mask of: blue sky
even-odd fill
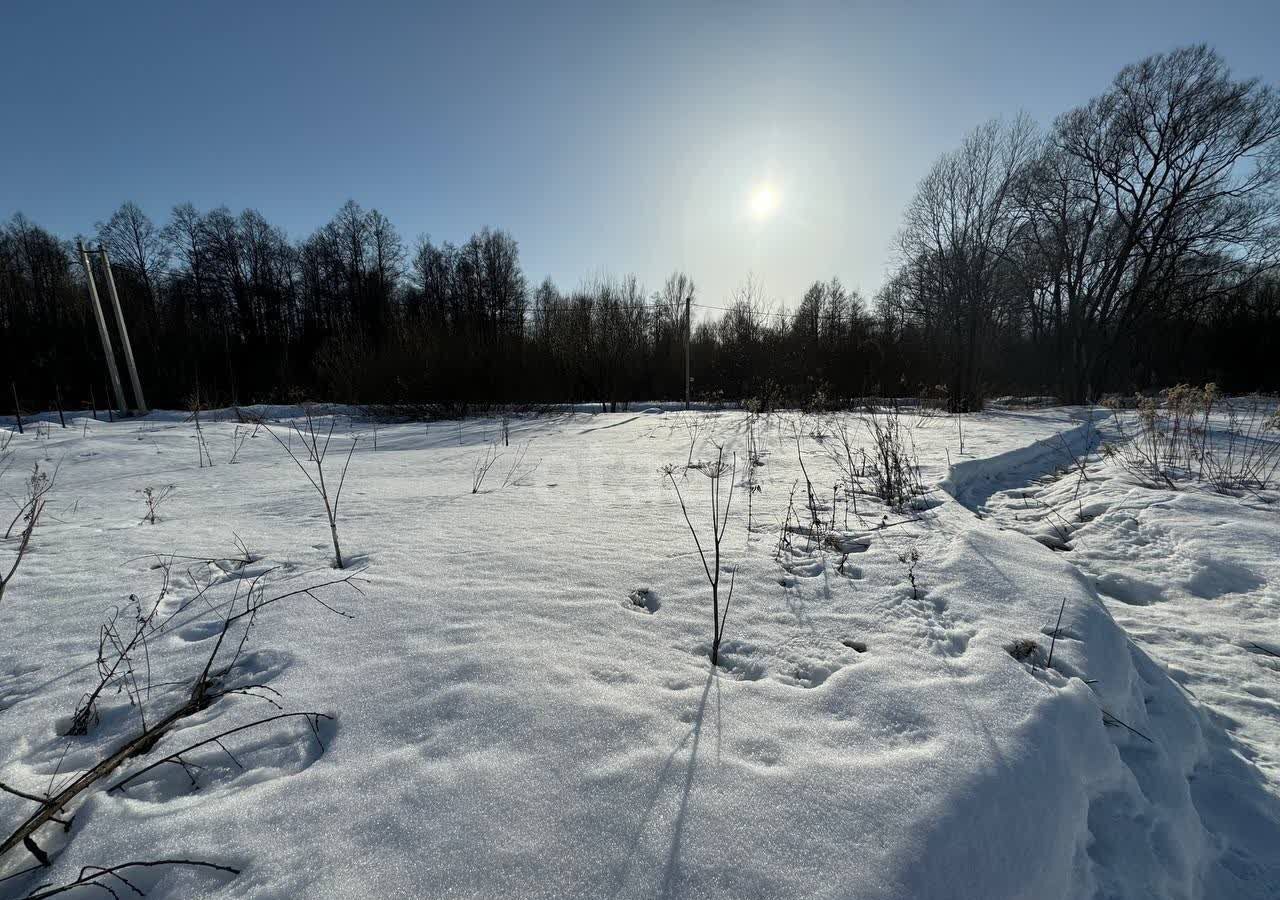
[[[1026,111],[1042,123],[1105,88],[1120,66],[1157,51],[1202,40],[1216,47],[1238,73],[1280,85],[1280,2],[926,3],[712,3],[476,4],[281,2],[54,3],[8,0],[0,12],[0,217],[19,211],[65,236],[84,233],[130,198],[160,222],[177,202],[256,208],[295,237],[306,236],[350,197],[389,215],[409,243],[421,233],[459,242],[484,225],[504,227],[516,236],[531,281],[549,274],[564,288],[591,274],[636,272],[651,291],[675,267],[693,275],[703,303],[721,304],[751,271],[773,298],[792,305],[810,280],[836,276],[870,294],[881,284],[902,210],[931,161],[984,119]],[[781,201],[775,214],[760,222],[748,214],[750,191],[767,181]]]

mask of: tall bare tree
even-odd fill
[[[958,149],[941,157],[918,187],[899,235],[899,245],[908,275],[904,282],[908,307],[913,317],[929,331],[946,358],[950,403],[957,412],[980,407],[989,334],[994,323],[1007,311],[1002,307],[1001,269],[1009,264],[1018,219],[1014,187],[1035,146],[1035,126],[1022,115],[1008,125],[992,120],[972,132]]]
[[[158,287],[171,258],[170,244],[164,234],[134,202],[125,202],[107,221],[95,224],[99,243],[108,251],[114,267],[122,267],[134,273],[144,286],[149,307],[154,308],[158,298]]]
[[[1060,117],[1023,182],[1027,237],[1039,270],[1034,279],[1061,339],[1059,373],[1065,396],[1080,403],[1105,384],[1117,350],[1149,317],[1164,315],[1175,292],[1191,293],[1203,300],[1237,287],[1280,265],[1280,205],[1280,95],[1255,80],[1236,80],[1219,54],[1202,45],[1157,55],[1123,69],[1106,93]]]

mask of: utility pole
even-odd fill
[[[14,411],[19,435],[24,433],[20,404],[16,387],[16,382],[11,381],[11,386],[14,402]]]
[[[685,307],[686,324],[684,340],[685,374],[685,409],[687,412],[690,408],[691,391],[690,360],[691,309],[692,291],[686,296]]]
[[[140,382],[131,345],[121,307],[106,247],[100,247],[98,251],[101,255],[107,280],[109,295],[112,302],[121,342],[129,372],[137,408],[140,413],[146,414],[148,410]]]
[[[104,316],[102,311],[88,254],[82,242],[77,241],[77,246],[86,275],[90,298],[105,356],[111,385],[115,391],[117,404],[123,415],[128,412]]]

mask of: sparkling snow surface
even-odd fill
[[[75,879],[81,866],[164,858],[200,859],[244,869],[237,878],[173,869],[130,877],[151,898],[424,897],[739,898],[1259,898],[1280,896],[1280,660],[1258,648],[1280,652],[1280,503],[1139,486],[1112,463],[1089,456],[1086,481],[1059,469],[1093,448],[1097,432],[1085,409],[1050,409],[965,416],[962,454],[954,418],[906,416],[928,490],[913,521],[860,497],[858,516],[837,507],[839,549],[820,549],[801,534],[779,547],[789,496],[801,475],[796,440],[827,516],[834,482],[832,420],[781,413],[753,425],[763,460],[747,523],[748,416],[739,412],[567,414],[513,420],[507,447],[497,420],[377,426],[339,416],[327,465],[337,469],[358,434],[338,519],[343,548],[363,592],[323,594],[348,620],[301,596],[262,610],[233,678],[270,687],[285,710],[329,713],[318,742],[304,721],[253,730],[190,754],[191,772],[165,765],[120,794],[101,782],[72,806],[74,826],[37,832],[55,866],[0,883],[0,898]],[[336,577],[322,502],[276,441],[260,430],[229,464],[237,423],[204,421],[213,467],[198,468],[195,429],[180,413],[112,423],[82,419],[15,437],[0,496],[19,496],[31,465],[60,466],[44,522],[0,606],[0,782],[35,794],[92,765],[140,725],[124,693],[105,696],[87,737],[60,736],[96,676],[99,626],[133,594],[153,602],[161,585],[156,555],[232,559],[237,536],[257,558],[251,564],[174,562],[168,610],[211,581],[215,587],[149,638],[148,722],[182,701],[236,592],[261,575],[268,595]],[[714,441],[737,456],[737,486],[725,539],[725,572],[738,568],[719,672],[710,670],[710,589],[663,466],[669,463],[705,540],[709,479],[687,462],[715,458]],[[263,701],[234,694],[186,720],[117,777],[213,734],[277,711]],[[7,836],[35,805],[0,792],[0,832]],[[140,488],[173,484],[175,489],[148,525]],[[472,470],[493,442],[502,455],[474,495]],[[35,862],[20,848],[0,861],[1,877]],[[1005,649],[1019,639],[1039,645],[1025,663]],[[857,416],[844,418],[860,445],[870,440]],[[1043,666],[1061,608],[1051,670]],[[795,506],[807,517],[802,479]]]

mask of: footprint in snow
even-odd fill
[[[33,679],[40,667],[29,667],[13,666],[0,672],[0,711],[7,709],[31,697],[34,692]]]
[[[840,664],[819,662],[812,660],[801,660],[786,667],[778,672],[776,676],[779,681],[791,686],[807,689],[816,688],[822,684],[836,672],[842,668]]]
[[[719,673],[744,681],[755,681],[764,678],[768,672],[766,666],[758,657],[757,647],[745,642],[733,640],[724,640],[720,646],[717,669]],[[703,642],[695,646],[692,651],[694,655],[709,661],[710,651],[710,642]]]
[[[223,621],[202,621],[188,624],[174,632],[174,637],[186,643],[196,643],[217,635],[223,630]]]
[[[656,613],[661,607],[661,603],[656,594],[648,588],[639,588],[632,591],[625,600],[621,601],[623,608],[631,611],[652,614]]]
[[[949,612],[949,604],[945,597],[931,594],[926,590],[914,591],[908,588],[900,604],[907,614],[917,619],[917,632],[923,638],[926,648],[938,656],[949,658],[959,657],[967,651],[971,639],[977,634],[977,630]]]
[[[254,728],[184,754],[181,762],[159,766],[127,784],[123,789],[123,795],[133,800],[151,803],[164,803],[190,797],[196,793],[202,803],[210,793],[216,794],[296,774],[308,768],[322,756],[337,734],[337,719],[301,715]]]

